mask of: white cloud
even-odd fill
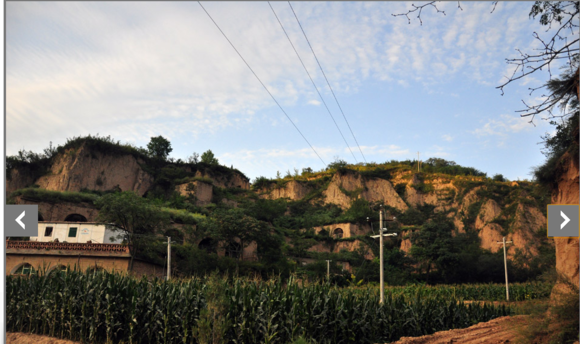
[[[144,141],[154,132],[169,135],[188,135],[193,140],[202,133],[219,133],[228,128],[243,128],[262,117],[258,111],[277,106],[197,3],[36,2],[8,2],[6,8],[6,90],[7,152],[12,155],[25,144],[29,147],[33,136],[41,149],[56,133],[62,138],[98,132]],[[373,79],[407,86],[412,79],[429,87],[457,77],[486,84],[494,84],[504,67],[500,63],[516,43],[529,44],[530,39],[522,39],[521,32],[531,32],[526,12],[500,9],[521,8],[515,5],[498,6],[494,14],[489,14],[491,3],[462,3],[463,11],[458,11],[453,3],[441,3],[448,16],[424,11],[422,27],[416,20],[409,26],[405,17],[391,17],[392,13],[405,13],[410,3],[336,2],[298,2],[293,5],[330,82],[338,97],[357,92],[366,80]],[[313,87],[266,3],[206,2],[204,6],[283,107],[300,104],[321,105],[312,99]],[[306,66],[324,96],[329,95],[323,76],[287,4],[272,3]],[[286,118],[268,118],[268,124],[285,123]],[[502,34],[503,23],[508,23],[509,36]],[[31,130],[24,123],[36,123]]]
[[[517,116],[517,117],[503,114],[505,115],[501,115],[499,119],[489,119],[488,122],[483,125],[483,127],[475,129],[472,133],[480,137],[485,136],[491,136],[495,135],[500,136],[507,136],[508,134],[517,133],[523,130],[529,129],[533,128],[533,125],[529,123],[529,119],[524,118]]]
[[[407,155],[410,153],[409,149],[404,149],[399,146],[395,145],[377,145],[373,146],[361,146],[361,149],[367,157],[373,156],[382,157],[378,160],[389,160],[393,155],[398,157],[403,155]]]
[[[446,141],[451,142],[453,139],[453,137],[449,135],[443,135],[442,138]]]

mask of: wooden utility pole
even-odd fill
[[[332,261],[330,260],[326,260],[327,264],[327,281],[330,281],[329,274],[330,269],[329,264]]]
[[[512,241],[508,241],[506,242],[506,239],[504,235],[502,242],[497,242],[498,244],[502,244],[503,242],[504,261],[505,274],[506,288],[506,299],[509,303],[509,296],[508,277],[507,264],[506,247],[506,243],[513,243]]]
[[[171,272],[171,239],[168,235],[167,240],[168,247],[168,251],[167,256],[168,254],[167,263],[167,280],[170,280]]]

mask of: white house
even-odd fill
[[[121,243],[121,239],[116,238],[122,232],[115,230],[107,229],[105,225],[99,224],[92,222],[50,222],[38,221],[38,236],[31,236],[29,241],[47,242],[51,242],[58,238],[58,242],[77,243],[85,243],[89,242],[96,243]],[[113,242],[110,237],[115,237]]]

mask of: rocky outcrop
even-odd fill
[[[25,168],[19,169],[15,168],[7,172],[6,181],[6,198],[8,198],[11,193],[19,189],[25,188],[30,186],[34,184],[35,180],[33,174]]]
[[[552,194],[551,204],[577,204],[580,202],[579,189],[579,169],[578,156],[574,156],[568,152],[561,157],[560,163],[556,172],[557,176],[557,182]],[[556,269],[562,279],[572,282],[577,288],[580,284],[579,277],[580,262],[579,251],[579,238],[554,238],[556,251]],[[565,282],[561,280],[554,288],[552,295],[556,297],[559,291],[566,291]],[[576,133],[575,144],[578,145],[578,128],[576,128]]]
[[[519,250],[525,255],[529,257],[537,255],[538,253],[537,245],[534,245],[535,240],[534,235],[541,229],[546,228],[547,224],[546,218],[536,207],[527,206],[523,204],[519,204],[517,208],[513,226],[513,235],[511,235],[511,239],[513,242],[513,247],[514,251]],[[507,252],[512,252],[511,250]]]
[[[578,157],[574,157],[568,152],[562,156],[556,172],[558,176],[556,184],[552,194],[552,204],[578,204],[580,200]]]
[[[332,203],[337,205],[344,209],[348,208],[354,199],[361,198],[371,202],[382,201],[387,205],[391,206],[401,211],[407,210],[408,206],[399,196],[389,181],[381,179],[364,180],[361,175],[352,173],[340,174],[336,173],[333,177],[328,187],[323,193],[325,198],[324,203],[327,204]]]
[[[479,231],[478,235],[481,241],[479,246],[485,249],[490,250],[492,252],[496,252],[501,249],[503,249],[502,245],[497,243],[502,241],[503,237],[501,233],[502,228],[499,224],[491,223],[486,225]],[[505,249],[509,249],[512,247],[508,244]],[[510,241],[507,238],[506,241]]]
[[[411,241],[409,238],[405,238],[407,239],[403,239],[401,243],[400,250],[404,251],[407,255],[408,254],[412,246]]]
[[[476,229],[482,229],[489,223],[498,217],[501,213],[501,208],[494,199],[488,199],[482,206],[478,215],[476,219],[475,226]]]
[[[213,185],[200,181],[192,181],[192,182],[176,185],[175,190],[180,193],[180,195],[187,197],[194,197],[196,205],[200,206],[204,206],[210,204],[212,199],[213,193]]]
[[[289,180],[284,186],[280,187],[277,186],[272,188],[262,189],[259,192],[259,197],[262,198],[274,200],[274,199],[285,198],[292,200],[299,200],[303,198],[310,192],[314,189],[298,181],[294,180]]]
[[[215,174],[205,171],[195,171],[195,177],[200,178],[204,178],[211,179],[214,186],[222,188],[241,188],[246,190],[250,189],[250,184],[248,179],[244,176],[234,170],[227,175]]]
[[[56,157],[56,161],[52,164],[50,174],[40,177],[36,183],[43,189],[58,191],[78,191],[85,189],[103,191],[118,188],[123,191],[133,191],[142,196],[150,187],[153,182],[153,178],[141,168],[140,163],[136,158],[129,154],[120,156],[107,155],[100,152],[91,151],[84,144],[76,149],[70,149]]]
[[[556,268],[559,274],[573,283],[578,287],[579,285],[579,242],[578,238],[555,238],[556,256]]]

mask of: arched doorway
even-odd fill
[[[39,211],[38,213],[38,221],[41,222],[39,221],[44,221],[44,219],[41,213]]]
[[[336,240],[337,239],[343,238],[344,233],[342,229],[340,228],[336,228],[333,232],[333,236]]]
[[[232,242],[226,246],[225,255],[226,256],[234,258],[238,258],[241,256],[242,248],[241,244],[240,244],[236,242]]]
[[[217,252],[216,248],[216,244],[218,244],[211,238],[206,238],[202,240],[201,241],[198,246],[199,248],[200,249],[205,251],[208,253],[215,253]]]
[[[85,216],[78,214],[71,214],[67,216],[64,221],[69,222],[87,222],[87,218]]]

